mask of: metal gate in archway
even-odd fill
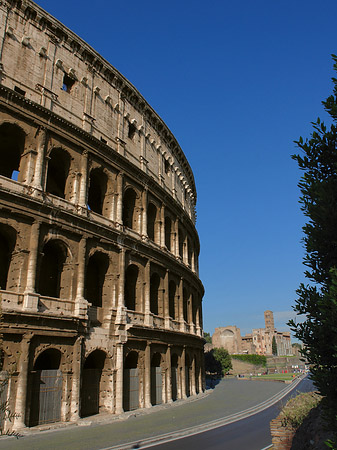
[[[81,394],[81,417],[93,415],[99,413],[99,402],[100,382],[102,371],[101,369],[97,369],[83,369],[82,379]]]
[[[151,369],[151,401],[152,405],[162,404],[162,372],[161,367],[152,366]]]
[[[138,368],[132,368],[130,369],[124,369],[124,383],[123,402],[123,406],[125,411],[129,411],[134,410],[139,408],[139,381]]]
[[[171,367],[171,382],[172,396],[172,400],[176,400],[177,398],[177,367]]]
[[[60,370],[50,369],[52,370],[38,370],[31,373],[32,377],[32,389],[30,415],[30,426],[56,422],[61,420],[61,409],[62,387],[62,374]]]

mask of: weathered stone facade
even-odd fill
[[[134,87],[113,67],[76,35],[31,1],[3,1],[0,5],[0,152],[0,288],[3,318],[1,326],[4,339],[4,370],[11,374],[7,392],[10,409],[19,415],[14,422],[15,428],[57,421],[68,421],[105,411],[115,414],[193,395],[204,390],[202,312],[203,287],[198,276],[199,239],[195,227],[196,190],[192,171],[181,149],[169,129]]]

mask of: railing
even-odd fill
[[[24,297],[23,294],[19,294],[8,291],[2,290],[0,292],[0,298],[2,301],[2,309],[5,310],[21,310],[23,306]]]
[[[38,305],[38,311],[42,313],[50,313],[60,315],[64,315],[70,316],[73,314],[75,305],[74,301],[56,298],[41,296],[39,296]]]

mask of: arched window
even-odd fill
[[[109,260],[108,255],[100,252],[95,252],[89,259],[87,264],[85,284],[85,298],[95,307],[102,307],[103,289],[105,280],[105,276],[109,265]]]
[[[158,315],[159,311],[159,295],[160,278],[158,274],[154,272],[151,276],[150,281],[150,310],[153,314]]]
[[[156,239],[156,224],[157,210],[156,206],[152,203],[148,203],[147,214],[147,234],[149,238],[153,241],[157,240]]]
[[[173,319],[175,319],[175,303],[176,289],[176,285],[172,279],[169,283],[169,316]]]
[[[46,191],[49,193],[62,198],[66,198],[66,184],[69,172],[70,164],[70,157],[69,153],[64,150],[60,148],[56,148],[51,151],[50,155],[50,159],[48,165],[48,171],[47,176]]]
[[[82,374],[81,397],[81,418],[99,413],[100,399],[100,393],[102,390],[100,389],[101,379],[106,357],[106,353],[101,350],[94,350],[86,359],[83,368]]]
[[[132,229],[136,229],[134,215],[135,215],[135,211],[136,193],[133,189],[129,188],[125,191],[123,199],[123,213],[122,215],[123,225],[127,227]]]
[[[139,270],[137,266],[132,264],[133,265],[128,266],[126,270],[125,277],[125,290],[124,288],[125,304],[126,308],[130,310],[135,310],[137,301],[137,283]]]
[[[39,282],[37,290],[41,295],[58,298],[60,297],[61,281],[64,265],[67,255],[67,250],[64,244],[59,241],[51,240],[44,245],[42,255],[40,267]]]
[[[6,226],[0,228],[0,289],[6,290],[9,268],[16,240],[16,234],[15,230],[11,228]]]
[[[188,320],[188,294],[186,289],[184,287],[183,289],[183,313],[184,321],[187,322]]]
[[[3,123],[0,127],[0,155],[1,159],[0,170],[0,175],[4,176],[8,178],[18,179],[19,172],[20,168],[20,163],[21,157],[23,153],[25,144],[25,134],[22,129],[18,126],[14,124],[7,123]]]
[[[166,216],[165,219],[165,245],[170,252],[171,250],[171,237],[172,227],[172,223],[170,218]]]
[[[107,188],[107,175],[100,169],[93,169],[90,173],[89,189],[88,194],[88,208],[98,214],[104,215],[103,208],[105,196]]]

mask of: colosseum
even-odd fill
[[[15,412],[14,429],[61,421],[65,422],[100,413],[118,414],[195,395],[204,390],[202,311],[203,287],[198,275],[199,241],[195,226],[196,189],[192,170],[177,141],[163,121],[131,83],[85,42],[32,1],[5,0],[0,3],[1,18],[0,77],[0,288],[2,315],[2,375],[9,374],[6,392],[10,411]]]

